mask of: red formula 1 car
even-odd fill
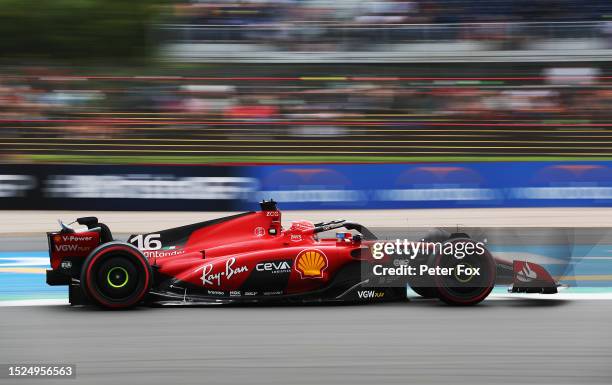
[[[486,298],[495,284],[511,284],[513,292],[557,293],[557,285],[545,269],[535,263],[518,261],[508,262],[497,260],[484,248],[482,254],[458,257],[431,251],[419,253],[412,258],[399,258],[367,228],[359,224],[341,220],[316,224],[306,221],[293,222],[286,230],[281,225],[281,213],[272,200],[261,202],[261,211],[244,213],[152,233],[131,235],[126,242],[114,240],[110,229],[94,217],[79,218],[76,222],[88,228],[79,232],[63,224],[61,231],[47,233],[52,267],[47,272],[47,284],[52,285],[68,285],[71,305],[92,303],[108,308],[126,308],[141,304],[199,304],[285,302],[375,302],[406,299],[406,288],[409,284],[415,292],[426,297],[436,297],[452,305],[473,305]],[[426,240],[448,246],[474,242],[465,234],[441,234],[437,232]],[[341,228],[334,238],[320,238],[317,234]]]

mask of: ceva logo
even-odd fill
[[[256,270],[261,272],[265,271],[270,272],[274,274],[281,273],[286,273],[291,271],[291,267],[290,262],[292,261],[281,261],[263,262],[256,265]]]

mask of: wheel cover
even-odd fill
[[[464,277],[460,275],[456,270],[454,274],[456,280],[461,283],[464,284],[469,282],[475,277],[472,275],[467,275]],[[470,268],[474,268],[473,267],[472,265],[468,263],[464,263],[464,265]]]
[[[122,288],[128,284],[129,280],[129,275],[128,271],[124,268],[120,266],[117,266],[110,269],[107,274],[107,283],[112,287],[117,289]]]

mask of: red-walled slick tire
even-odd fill
[[[482,301],[490,294],[494,287],[496,278],[496,264],[490,252],[481,244],[481,253],[474,252],[469,254],[462,252],[461,255],[448,255],[440,254],[435,257],[435,266],[438,267],[452,269],[453,273],[446,275],[436,275],[434,279],[439,299],[448,304],[460,306],[467,306],[474,305]],[[456,238],[448,240],[445,244],[450,243],[457,245],[470,243],[474,246],[477,242],[467,238]],[[456,250],[464,249],[465,245],[461,247],[456,247]],[[478,274],[470,274],[467,272],[475,272],[478,271]]]
[[[150,290],[152,277],[152,271],[147,259],[138,249],[131,245],[123,242],[111,242],[102,245],[95,249],[87,258],[82,268],[81,275],[81,287],[87,297],[100,306],[113,309],[123,309],[132,307],[142,302]]]

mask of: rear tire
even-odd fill
[[[144,300],[150,289],[151,285],[152,271],[147,259],[138,249],[129,244],[121,242],[111,242],[100,246],[91,253],[83,265],[81,273],[81,287],[86,296],[99,306],[114,309],[123,309],[135,306]]]

